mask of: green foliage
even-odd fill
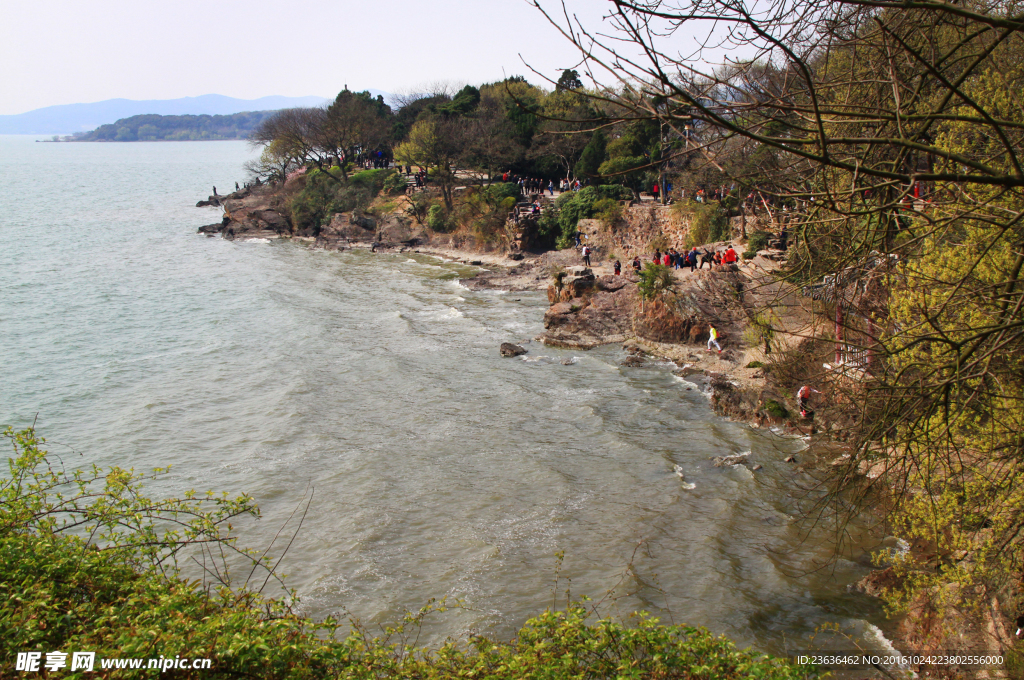
[[[761,231],[756,231],[749,235],[747,250],[755,252],[762,250],[768,247],[769,239],[771,235],[767,232]]]
[[[686,243],[688,248],[705,244],[729,239],[731,235],[728,217],[718,202],[698,202],[689,200],[675,203],[672,208],[675,216],[680,220],[690,219],[690,228]]]
[[[382,185],[382,189],[389,195],[403,194],[406,190],[408,186],[408,181],[402,174],[395,172],[387,176]]]
[[[673,290],[675,281],[672,273],[672,269],[669,267],[648,262],[640,273],[640,279],[638,286],[641,298],[645,300],[650,300],[667,291]]]
[[[558,228],[557,247],[562,248],[570,247],[580,219],[587,219],[597,216],[611,221],[619,215],[617,201],[621,199],[624,192],[628,195],[628,191],[617,185],[588,186],[579,191],[563,193],[556,201]]]
[[[75,141],[144,141],[163,140],[167,141],[244,139],[265,119],[273,115],[276,111],[261,111],[222,115],[169,115],[147,114],[121,119],[111,124],[105,124],[90,132],[76,135]]]
[[[467,192],[458,203],[456,211],[456,220],[476,234],[483,242],[491,242],[499,238],[511,238],[505,230],[506,223],[519,195],[519,186],[513,183],[497,183],[473,189]]]
[[[315,169],[306,173],[302,190],[290,199],[289,206],[293,227],[300,232],[318,236],[322,228],[328,224],[334,214],[366,208],[374,198],[381,191],[389,177],[397,175],[394,171],[383,169],[366,170],[350,175],[347,181],[338,179],[338,171],[336,167],[333,172]]]
[[[480,91],[475,87],[470,85],[466,85],[448,103],[438,107],[437,111],[445,115],[464,116],[469,115],[475,110],[481,99]]]
[[[727,680],[753,677],[790,680],[819,678],[819,670],[741,649],[702,628],[663,625],[641,611],[629,625],[607,618],[595,619],[585,600],[568,604],[566,611],[547,611],[527,621],[511,643],[474,635],[468,642],[451,640],[435,650],[417,648],[414,640],[426,616],[446,612],[445,603],[432,603],[376,634],[351,621],[346,634],[334,618],[316,622],[295,614],[295,592],[286,599],[269,598],[246,585],[220,580],[212,584],[182,579],[174,562],[178,555],[203,551],[211,572],[221,546],[247,556],[266,573],[274,567],[256,554],[236,548],[227,521],[240,515],[259,515],[252,498],[188,494],[182,499],[153,500],[140,493],[145,476],[116,468],[63,473],[63,466],[52,464],[33,430],[15,431],[4,432],[14,449],[7,478],[0,482],[0,626],[0,657],[8,663],[23,651],[95,651],[97,670],[103,659],[174,657],[211,659],[211,668],[201,674],[213,678],[246,677],[298,680],[329,678],[345,680],[481,678],[516,680],[523,678],[635,678]],[[116,678],[153,678],[152,670],[119,670]]]
[[[485,186],[480,190],[487,198],[487,200],[494,202],[503,201],[509,198],[518,199],[520,195],[520,189],[518,184],[510,182],[505,183],[499,182]]]
[[[579,177],[595,177],[599,175],[599,168],[606,158],[606,154],[607,138],[603,132],[599,130],[593,135],[588,143],[584,148],[580,157],[575,167],[575,174]]]
[[[398,174],[395,171],[387,169],[368,169],[352,174],[349,178],[349,184],[355,187],[365,189],[370,192],[371,197],[376,196],[383,188],[385,183],[390,176]]]
[[[598,172],[609,180],[622,184],[637,195],[656,179],[657,173],[653,164],[661,161],[660,127],[656,121],[640,120],[628,124],[623,127],[619,136],[608,144],[606,150],[607,159],[600,165]]]
[[[450,226],[448,220],[448,216],[443,206],[435,204],[430,206],[427,217],[427,226],[433,231],[443,233],[450,230]]]
[[[564,69],[556,84],[556,91],[569,90],[579,90],[583,88],[583,84],[578,73],[575,69]]]
[[[562,233],[562,227],[560,219],[560,213],[557,207],[552,206],[544,211],[537,220],[537,244],[543,248],[553,248],[558,246]]]
[[[751,369],[763,368],[767,365],[762,362],[757,360],[749,362],[745,367]]]
[[[765,411],[774,418],[784,419],[789,417],[789,411],[779,402],[769,398],[765,403]]]
[[[622,207],[619,201],[611,198],[599,198],[593,205],[592,211],[594,218],[599,219],[606,228],[610,228],[622,218]]]

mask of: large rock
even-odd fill
[[[521,346],[511,343],[506,342],[501,344],[499,350],[502,357],[514,357],[526,354],[527,350]]]
[[[555,303],[544,315],[545,332],[538,338],[546,344],[564,347],[586,349],[609,343],[623,342],[631,332],[633,310],[636,303],[636,284],[628,284],[614,292],[597,290],[585,296]]]
[[[414,232],[410,225],[410,222],[408,218],[393,214],[389,214],[383,218],[378,228],[377,235],[378,241],[385,243],[396,243],[408,244],[414,242],[420,234]]]
[[[356,211],[349,216],[349,221],[351,224],[366,230],[374,230],[376,227],[376,223],[375,219],[360,212]]]

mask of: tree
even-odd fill
[[[658,124],[649,120],[636,120],[620,127],[616,138],[609,142],[606,148],[607,159],[598,167],[598,173],[615,181],[630,189],[638,200],[640,191],[653,180],[654,164],[661,160],[660,138]]]
[[[580,177],[589,178],[594,178],[598,176],[600,166],[606,158],[607,137],[602,130],[597,130],[590,138],[586,146],[581,153],[580,158],[575,167],[575,174]]]
[[[583,89],[583,84],[579,77],[579,73],[575,70],[565,69],[556,84],[555,92],[570,90],[570,91]]]
[[[744,163],[717,165],[761,190],[766,207],[789,208],[797,241],[784,276],[795,285],[830,279],[816,286],[835,322],[839,355],[867,357],[840,371],[865,371],[861,379],[836,378],[836,399],[848,402],[854,455],[835,471],[832,492],[821,499],[843,518],[852,499],[874,504],[875,487],[887,485],[886,520],[934,547],[936,564],[902,564],[909,592],[953,581],[962,587],[940,591],[980,603],[1018,579],[1024,558],[1024,448],[1024,366],[1024,291],[1018,282],[1024,265],[1024,113],[1016,102],[1024,80],[1024,23],[1018,3],[862,0],[810,0],[797,7],[788,2],[653,0],[646,2],[613,0],[609,31],[596,32],[545,13],[579,49],[591,72],[615,73],[623,124],[654,120],[679,134],[688,124],[698,130],[697,149],[712,163],[727,145],[739,144]],[[702,44],[742,54],[746,60],[726,67],[701,67],[718,61],[701,54]],[[672,41],[693,33],[711,36],[693,51],[681,52]],[[861,463],[883,466],[887,473],[867,485],[855,472]]]
[[[395,150],[395,156],[400,162],[422,166],[428,168],[441,190],[446,209],[451,212],[454,206],[453,192],[456,181],[456,170],[470,142],[469,127],[467,120],[459,117],[439,117],[421,120],[414,124],[407,140]]]
[[[539,126],[539,139],[534,150],[534,156],[549,155],[555,157],[564,171],[565,178],[569,179],[590,139],[597,115],[587,96],[571,89],[557,89],[544,98],[540,114],[542,120]]]
[[[277,142],[287,149],[289,155],[297,159],[300,164],[313,163],[319,167],[323,166],[328,158],[319,141],[326,119],[326,110],[321,108],[294,108],[282,110],[261,122],[250,135],[249,140],[252,145],[265,147]]]
[[[361,152],[380,150],[387,146],[392,129],[391,110],[379,95],[375,100],[369,92],[353,93],[346,89],[339,93],[334,102],[328,106],[320,125],[313,128],[315,143],[323,156],[338,158],[342,178],[347,179],[346,163],[351,161]]]
[[[288,146],[284,140],[274,140],[264,148],[259,159],[246,163],[245,168],[253,177],[270,182],[285,181],[289,173],[301,165],[302,159],[298,151]]]

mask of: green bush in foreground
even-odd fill
[[[184,580],[177,569],[176,558],[188,551],[210,558],[224,548],[251,558],[251,564],[265,571],[251,583],[260,584],[272,576],[273,565],[258,555],[236,548],[226,523],[233,517],[259,514],[251,499],[188,494],[182,499],[154,501],[141,495],[143,476],[116,468],[66,474],[60,466],[52,466],[33,430],[4,432],[16,452],[9,460],[9,477],[0,483],[0,670],[0,677],[10,675],[18,652],[93,651],[99,659],[175,657],[212,659],[210,670],[170,670],[158,675],[173,678],[255,677],[260,678],[422,679],[619,678],[695,679],[768,678],[791,679],[820,677],[817,670],[741,649],[701,628],[662,625],[642,612],[628,626],[610,619],[592,620],[584,601],[570,604],[565,611],[547,611],[527,621],[514,640],[502,643],[481,635],[434,649],[415,649],[404,644],[428,615],[446,608],[432,604],[376,637],[354,622],[344,627],[332,618],[314,622],[293,612],[294,592],[289,600],[265,597],[248,582],[233,587],[211,561],[206,563],[217,576],[208,582]],[[87,675],[77,672],[66,677],[149,678],[156,671],[123,669]]]

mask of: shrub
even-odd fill
[[[388,177],[396,174],[395,171],[387,169],[372,169],[360,171],[349,176],[349,184],[369,191],[371,197],[375,197],[383,189],[384,184]]]
[[[482,187],[481,191],[489,202],[498,203],[503,202],[509,198],[518,200],[520,196],[520,189],[518,184],[509,182],[499,182]]]
[[[771,417],[782,419],[789,417],[789,412],[782,404],[775,400],[769,399],[765,401],[765,410]]]
[[[681,201],[673,205],[673,213],[678,220],[690,218],[690,228],[686,244],[688,248],[714,242],[728,239],[731,234],[727,214],[717,202],[710,202],[700,203],[692,201]]]
[[[595,217],[599,211],[604,211],[607,218],[614,217],[614,212],[619,209],[617,204],[612,208],[613,203],[630,195],[629,190],[617,185],[588,186],[579,191],[563,193],[556,201],[559,228],[556,246],[561,249],[570,247],[574,242],[573,235],[576,231],[579,220]]]
[[[559,216],[559,211],[557,207],[550,207],[540,215],[537,221],[537,244],[542,248],[555,248],[561,236],[561,224]]]
[[[399,173],[392,173],[386,177],[383,183],[382,188],[387,194],[392,195],[401,194],[406,191],[408,184],[407,179]]]
[[[431,603],[377,637],[353,620],[344,638],[338,620],[315,621],[295,613],[296,595],[274,600],[243,584],[193,582],[180,577],[173,560],[185,550],[202,551],[209,560],[223,548],[247,556],[264,575],[274,567],[257,554],[234,548],[234,537],[222,530],[233,516],[259,514],[252,498],[188,493],[184,499],[153,500],[142,496],[143,476],[120,469],[66,472],[41,449],[42,442],[31,429],[5,433],[15,451],[6,478],[0,481],[0,599],[0,658],[12,664],[19,651],[95,651],[97,672],[103,659],[150,658],[209,658],[212,668],[197,675],[175,670],[168,677],[366,680],[444,678],[590,678],[623,677],[677,679],[687,678],[801,680],[821,677],[817,669],[734,647],[733,643],[702,628],[663,624],[640,611],[629,626],[609,618],[598,618],[584,600],[568,603],[565,611],[546,611],[528,620],[509,643],[478,634],[467,641],[451,639],[434,651],[409,645],[427,615],[446,611],[443,603]],[[147,669],[123,669],[111,677],[139,679],[154,677]],[[178,526],[178,532],[157,527]]]
[[[640,280],[638,284],[639,291],[642,299],[647,300],[653,299],[656,295],[673,289],[674,281],[671,268],[666,266],[648,263],[640,273]]]
[[[749,237],[747,248],[748,252],[756,252],[767,248],[770,235],[768,232],[760,231],[754,231]]]
[[[438,204],[430,205],[427,218],[427,226],[433,231],[443,233],[449,231],[450,227],[447,214],[442,206]]]
[[[754,369],[759,368],[764,368],[766,365],[762,362],[757,360],[749,362],[746,366],[746,368]]]
[[[622,213],[622,208],[620,202],[611,198],[600,198],[593,204],[593,216],[601,221],[606,228],[611,228],[621,219]]]
[[[301,232],[305,231],[317,236],[335,213],[365,209],[380,190],[379,184],[383,184],[387,170],[370,170],[351,175],[347,182],[336,179],[334,173],[329,177],[326,172],[314,168],[303,177],[303,188],[289,200],[289,209],[295,229]]]

